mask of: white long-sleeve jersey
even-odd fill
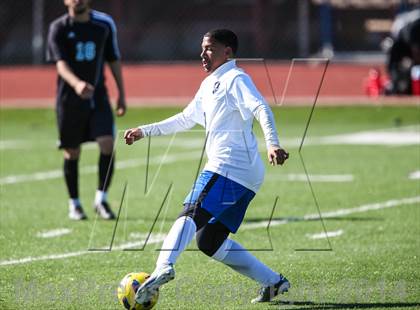
[[[253,119],[257,118],[262,128],[267,146],[280,146],[272,112],[270,108],[255,86],[248,74],[236,66],[235,60],[230,60],[218,68],[204,80],[194,98],[182,112],[160,122],[139,126],[145,136],[153,136],[166,135],[190,129],[197,124],[205,127],[207,137],[206,146],[206,151],[208,159],[204,169],[220,174],[242,185],[255,192],[260,188],[264,178],[264,166],[259,154],[256,139],[252,131]]]

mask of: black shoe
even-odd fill
[[[287,292],[290,287],[290,283],[285,277],[280,274],[280,281],[275,284],[274,285],[265,287],[261,287],[259,291],[259,295],[254,299],[251,301],[252,303],[267,302],[271,301],[272,299],[273,298],[279,294],[283,294],[283,293]]]
[[[96,204],[94,207],[95,211],[99,214],[101,218],[108,220],[116,219],[115,218],[115,216],[107,202],[104,201],[99,204]]]
[[[86,214],[85,214],[83,209],[81,205],[78,205],[76,206],[72,204],[70,204],[69,207],[69,218],[73,220],[86,220],[87,218]]]

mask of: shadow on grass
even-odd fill
[[[280,309],[306,310],[329,309],[364,309],[387,308],[416,308],[420,307],[420,302],[399,302],[391,303],[393,302],[385,303],[387,302],[379,303],[324,303],[319,303],[308,301],[274,301],[269,304],[275,306],[295,306],[292,308],[282,308]]]

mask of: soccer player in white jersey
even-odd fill
[[[262,287],[258,295],[252,302],[268,302],[275,296],[288,290],[290,283],[284,276],[273,271],[235,241],[227,237],[231,233],[236,233],[242,221],[248,206],[263,182],[264,174],[264,166],[259,154],[256,139],[252,131],[253,119],[257,119],[262,127],[267,148],[268,160],[272,165],[283,164],[289,154],[280,146],[271,109],[257,89],[249,76],[237,66],[234,59],[238,46],[237,36],[231,31],[226,29],[216,29],[203,35],[201,56],[203,69],[209,74],[203,81],[193,100],[182,112],[160,122],[144,125],[126,130],[124,134],[125,143],[130,145],[135,141],[148,136],[166,135],[190,129],[198,124],[206,128],[206,148],[208,161],[189,194],[184,201],[184,208],[165,239],[156,264],[156,268],[149,278],[137,291],[136,303],[147,305],[156,290],[161,286],[175,277],[174,265],[177,259],[196,235],[197,247],[207,255],[240,273],[260,283]]]

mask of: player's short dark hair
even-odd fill
[[[238,49],[238,39],[236,35],[233,31],[226,29],[216,29],[208,32],[203,36],[205,37],[209,37],[220,43],[225,45],[227,47],[231,47],[233,54],[237,54],[236,53]]]

